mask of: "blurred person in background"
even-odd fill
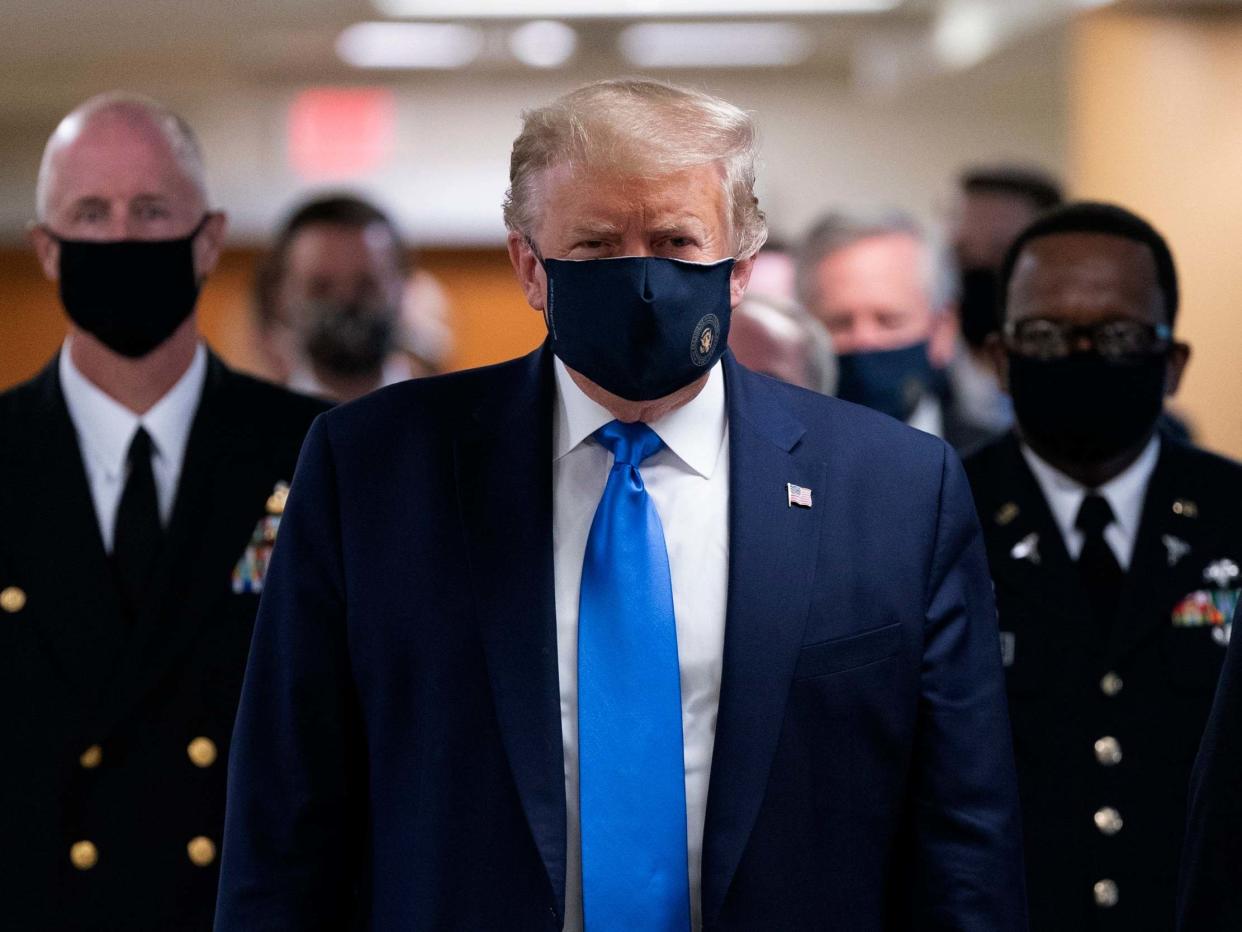
[[[403,294],[397,342],[398,348],[408,356],[412,377],[420,377],[441,374],[448,370],[455,343],[452,325],[452,310],[450,297],[438,278],[424,268],[417,268],[408,276]]]
[[[959,177],[950,235],[960,274],[958,313],[963,342],[948,372],[957,402],[976,421],[987,425],[998,434],[1012,426],[1012,405],[999,386],[999,377],[986,346],[988,336],[999,329],[997,314],[999,269],[1007,249],[1019,232],[1041,213],[1063,202],[1058,179],[1037,168],[1001,164],[968,169]]]
[[[396,226],[386,214],[368,201],[347,194],[313,198],[295,209],[282,225],[256,279],[255,307],[261,338],[270,365],[289,388],[337,402],[352,400],[376,389],[414,376],[412,363],[401,350],[403,304],[406,293],[406,253]]]
[[[799,307],[749,293],[732,315],[729,334],[729,347],[738,361],[749,369],[822,394],[833,394],[836,386],[836,363],[830,340],[823,326]]]
[[[985,347],[988,336],[999,331],[998,305],[999,273],[1007,250],[1019,233],[1044,212],[1063,203],[1061,186],[1056,178],[1038,168],[1002,164],[993,166],[978,166],[967,169],[960,175],[951,233],[951,241],[961,275],[959,314],[962,335],[971,352],[990,370],[991,361]]]
[[[1016,430],[965,461],[987,542],[996,594],[1023,808],[1032,929],[1062,932],[1103,929],[1172,930],[1179,855],[1184,834],[1188,778],[1224,657],[1242,579],[1242,466],[1169,438],[1157,429],[1164,398],[1177,390],[1190,350],[1173,336],[1180,302],[1174,261],[1164,238],[1144,220],[1119,206],[1077,202],[1045,214],[1019,234],[1000,270],[1002,331],[989,344],[1014,402]]]
[[[994,425],[974,419],[956,403],[946,371],[958,351],[959,339],[956,312],[956,270],[950,258],[918,221],[905,212],[894,211],[872,215],[832,213],[813,226],[798,252],[797,283],[801,302],[828,330],[837,356],[838,376],[837,396],[875,409],[941,438],[961,452],[978,446],[995,435]]]
[[[225,216],[210,206],[200,145],[186,122],[157,102],[120,93],[91,98],[63,119],[48,141],[39,171],[33,244],[46,277],[57,285],[70,328],[63,347],[40,375],[0,396],[0,703],[6,711],[0,733],[6,764],[0,808],[0,834],[9,853],[0,881],[5,927],[35,930],[208,930],[212,925],[224,812],[225,777],[236,705],[259,597],[301,441],[321,403],[233,373],[205,346],[194,313],[200,287],[216,265],[225,231]]]
[[[376,929],[614,930],[947,928],[1015,932],[1026,928],[1016,800],[992,598],[977,520],[959,462],[943,442],[864,409],[750,373],[727,352],[727,333],[767,228],[754,193],[756,141],[751,117],[726,101],[654,81],[597,81],[526,113],[513,149],[505,213],[510,257],[527,302],[548,322],[548,342],[526,357],[478,370],[393,386],[319,419],[301,458],[247,673],[231,782],[218,930],[344,929],[357,916]]]

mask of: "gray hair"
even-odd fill
[[[510,186],[503,201],[506,228],[532,238],[541,219],[537,183],[542,170],[558,165],[615,168],[620,174],[659,176],[698,165],[718,164],[722,170],[735,256],[742,259],[755,254],[767,238],[766,220],[754,192],[758,138],[752,118],[736,106],[707,94],[661,82],[639,79],[618,79],[591,83],[571,92],[545,106],[523,112],[523,128],[513,144],[510,166]]]
[[[956,262],[941,237],[904,210],[891,209],[876,213],[850,213],[835,210],[817,222],[806,236],[796,255],[796,287],[799,299],[806,308],[818,307],[820,298],[817,277],[818,266],[829,256],[861,241],[878,237],[897,235],[909,237],[921,245],[924,253],[923,276],[927,296],[933,313],[944,313],[958,300],[960,286]]]
[[[208,198],[202,149],[194,131],[183,118],[158,101],[139,95],[122,92],[107,92],[92,97],[77,107],[62,119],[48,140],[41,160],[36,189],[36,215],[41,222],[47,215],[54,158],[58,151],[78,136],[93,119],[104,115],[120,117],[136,124],[147,123],[163,135],[179,165],[206,202]]]

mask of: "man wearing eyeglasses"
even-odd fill
[[[1174,262],[1164,238],[1143,219],[1116,205],[1077,202],[1045,215],[1027,228],[1011,247],[1001,273],[1003,334],[992,336],[991,349],[1012,396],[1017,424],[1013,433],[978,452],[966,464],[984,529],[995,587],[1023,809],[1032,930],[1171,930],[1188,778],[1228,640],[1242,560],[1242,467],[1167,437],[1158,429],[1164,398],[1176,390],[1191,351],[1172,337],[1179,297]]]

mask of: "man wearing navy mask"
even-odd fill
[[[194,314],[199,288],[217,261],[225,226],[223,214],[209,209],[199,145],[185,121],[153,101],[113,93],[93,98],[68,115],[51,136],[40,168],[33,242],[46,276],[57,284],[70,327],[63,349],[40,375],[0,396],[0,703],[6,711],[0,737],[7,764],[0,803],[0,833],[10,854],[0,880],[6,925],[20,929],[204,930],[212,924],[224,811],[225,764],[258,595],[302,436],[322,404],[232,373],[203,345]]]
[[[1173,338],[1179,302],[1174,260],[1164,239],[1144,220],[1116,205],[1077,202],[1046,214],[1019,234],[1002,267],[1002,335],[992,338],[992,351],[1014,401],[1017,431],[966,460],[984,530],[995,584],[1023,808],[1032,928],[1039,930],[1168,930],[1174,927],[1175,886],[1185,821],[1188,776],[1212,700],[1238,598],[1242,557],[1242,466],[1171,439],[1156,429],[1165,397],[1177,390],[1190,350]]]
[[[884,417],[746,371],[725,351],[731,318],[766,230],[753,190],[755,141],[751,118],[722,99],[637,79],[594,83],[528,113],[513,149],[506,213],[509,253],[528,302],[546,318],[548,342],[527,357],[482,370],[397,385],[325,415],[310,432],[269,578],[239,711],[217,929],[340,929],[357,920],[376,930],[647,930],[1025,928],[1016,801],[990,585],[965,477],[946,445]]]
[[[799,251],[797,279],[800,301],[829,330],[838,359],[837,397],[872,408],[943,439],[960,452],[970,451],[995,435],[998,424],[974,416],[955,394],[949,367],[961,350],[956,312],[956,272],[950,256],[913,217],[899,211],[866,216],[834,212],[813,226]]]

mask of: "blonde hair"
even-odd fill
[[[542,171],[556,165],[613,169],[623,176],[658,176],[705,164],[717,164],[721,168],[735,255],[741,259],[756,253],[767,238],[766,220],[754,192],[758,138],[752,118],[736,106],[707,94],[661,82],[639,79],[616,79],[591,83],[568,93],[548,105],[523,112],[523,128],[513,144],[510,166],[510,185],[504,200],[504,217],[507,228],[531,238],[541,218],[538,183]]]

